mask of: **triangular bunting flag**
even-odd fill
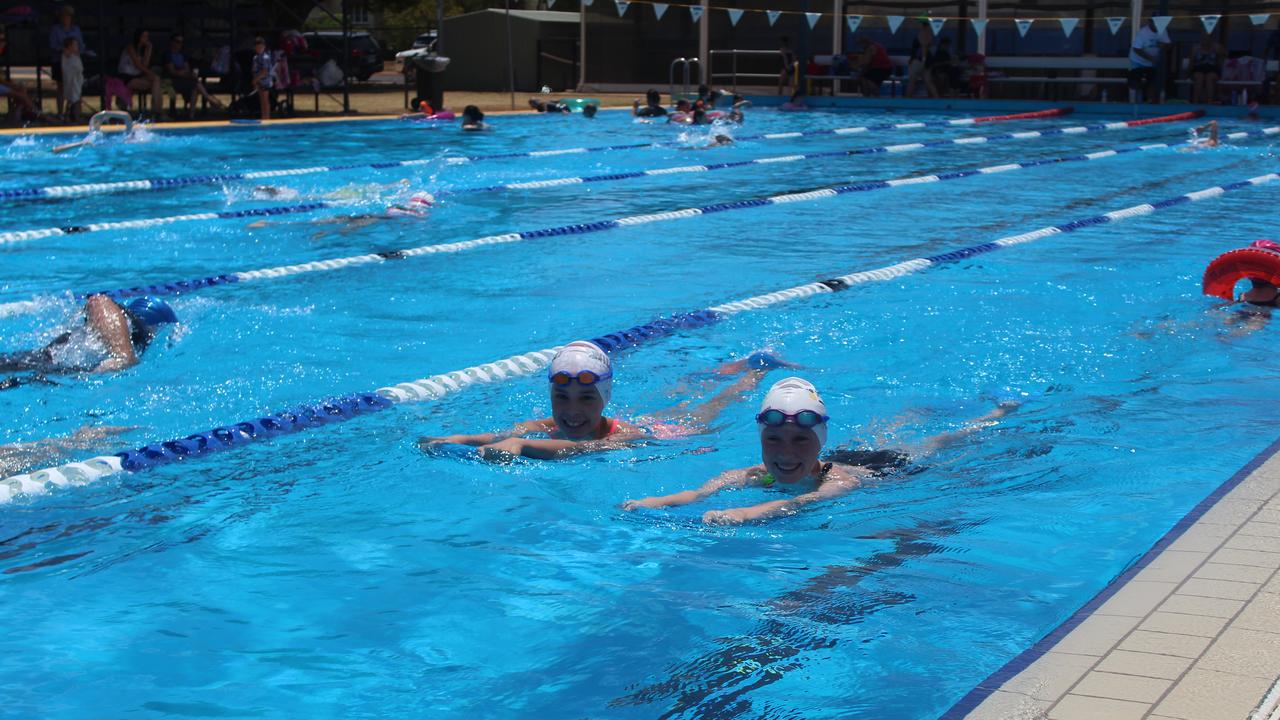
[[[1266,23],[1271,15],[1263,13],[1265,14],[1253,14],[1249,15],[1251,21],[1253,25],[1262,25]]]
[[[971,19],[971,23],[973,27],[975,34],[979,35],[983,34],[988,23],[988,19]]]
[[[1015,19],[1014,21],[1019,33],[1021,37],[1025,37],[1034,19]]]
[[[582,0],[582,4],[585,6],[590,6],[593,4],[594,0]]]
[[[806,12],[805,14],[809,25],[812,30],[816,24],[816,23],[821,16],[821,13],[813,12]]]
[[[846,17],[846,22],[850,33],[855,33],[860,24],[862,19],[862,15],[851,15]]]
[[[944,18],[930,18],[929,22],[934,35],[937,35],[941,30],[945,23],[946,19]]]
[[[731,22],[731,26],[736,26],[737,23],[741,18],[745,10],[739,9],[727,9],[728,14]]]
[[[1200,17],[1206,33],[1212,33],[1222,15],[1201,15]]]
[[[774,24],[780,15],[782,11],[772,10],[767,10],[766,12],[770,26],[774,25]]]
[[[904,16],[891,15],[886,17],[888,24],[891,33],[896,33],[898,29],[904,21]]]
[[[1115,35],[1123,25],[1126,19],[1125,17],[1107,17],[1106,20],[1112,34]]]
[[[550,9],[554,6],[555,0],[548,0],[548,9]]]
[[[630,3],[629,0],[615,0],[616,5],[618,13],[620,17],[624,15]]]
[[[704,8],[700,5],[690,5],[689,9],[693,24],[698,23],[702,16]]]
[[[1065,36],[1069,37],[1077,26],[1079,22],[1079,18],[1059,18],[1063,31]]]
[[[1170,16],[1152,16],[1151,20],[1152,20],[1158,33],[1164,33],[1173,18]]]
[[[656,19],[661,19],[668,7],[668,3],[656,3],[656,2],[651,5],[655,13]]]

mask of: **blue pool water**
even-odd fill
[[[702,391],[694,374],[766,346],[799,363],[826,396],[833,445],[903,446],[960,426],[1004,397],[1024,404],[1001,424],[926,460],[923,473],[874,482],[846,497],[767,524],[704,529],[701,512],[779,497],[749,489],[669,512],[620,512],[621,500],[694,487],[722,469],[756,463],[755,395],[727,409],[711,434],[561,462],[495,465],[422,455],[417,436],[500,429],[548,411],[544,383],[535,377],[491,385],[243,448],[0,506],[0,590],[10,611],[0,650],[5,717],[253,717],[932,718],[1086,602],[1273,437],[1255,430],[1280,388],[1270,328],[1245,334],[1198,292],[1201,271],[1214,255],[1271,233],[1280,187],[1267,185],[1046,239],[897,279],[743,314],[615,356],[614,411],[624,418],[665,407]],[[163,440],[333,396],[365,391],[629,327],[659,317],[974,244],[1276,171],[1276,141],[1253,141],[1205,152],[1158,151],[504,245],[206,290],[173,300],[183,321],[127,373],[0,391],[0,444],[66,435],[87,424],[134,428],[74,459]],[[398,220],[357,228],[309,222],[351,209],[292,216],[255,230],[248,220],[218,220],[48,238],[1,248],[0,303],[40,296],[41,313],[0,318],[0,352],[41,344],[69,322],[74,302],[58,291],[122,287],[744,199],[847,182],[939,172],[1185,138],[1186,124],[525,191],[444,197],[427,221]],[[431,191],[1069,125],[1083,118],[737,144],[704,152],[661,148],[448,165],[447,157],[675,139],[679,131],[604,112],[593,124],[578,117],[497,117],[491,134],[382,121],[162,134],[51,157],[52,138],[6,140],[0,151],[0,188],[427,158],[430,166],[325,173],[278,180],[308,200],[343,186],[408,180]],[[269,206],[235,184],[7,205],[2,231]],[[942,116],[758,111],[740,135]]]

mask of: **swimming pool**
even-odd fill
[[[833,415],[832,444],[902,445],[957,426],[1008,396],[1025,402],[1008,420],[927,461],[927,469],[770,524],[703,529],[700,512],[772,496],[748,490],[670,512],[621,513],[621,500],[691,487],[722,469],[756,462],[755,396],[729,408],[713,434],[564,462],[496,466],[420,454],[417,436],[497,429],[548,409],[536,374],[137,474],[124,474],[0,507],[0,579],[14,612],[3,643],[7,716],[174,715],[528,717],[933,717],[1064,619],[1154,543],[1180,517],[1273,438],[1240,422],[1265,416],[1278,385],[1267,331],[1234,336],[1198,290],[1202,267],[1219,252],[1267,235],[1280,189],[1273,183],[936,267],[912,275],[735,315],[616,355],[615,410],[624,417],[667,406],[697,391],[687,376],[767,346],[806,366]],[[337,395],[359,392],[638,325],[654,318],[926,256],[1276,171],[1275,141],[1262,139],[1195,154],[1163,149],[520,242],[209,289],[173,300],[184,323],[126,374],[0,392],[6,443],[67,434],[86,423],[136,426],[119,447],[139,446]],[[74,305],[61,291],[116,288],[762,197],[789,192],[1181,140],[1183,123],[506,192],[444,195],[431,217],[352,228],[310,222],[351,208],[285,216],[256,231],[247,217],[51,237],[6,246],[0,303],[37,297],[41,311],[0,318],[6,350],[47,341]],[[598,118],[508,117],[484,135],[392,122],[158,134],[52,158],[49,140],[17,140],[3,147],[0,188],[432,158],[432,165],[282,177],[303,203],[337,187],[401,180],[435,191],[1075,125],[1083,118],[750,142],[696,152],[667,147],[451,164],[449,157],[676,139],[678,131],[603,112]],[[2,231],[274,206],[232,183],[9,205]],[[885,122],[885,116],[837,112],[795,115],[758,110],[739,135]],[[369,196],[355,210],[378,211],[387,201]]]

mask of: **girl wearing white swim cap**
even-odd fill
[[[826,443],[829,419],[824,402],[812,384],[798,377],[788,377],[774,384],[767,394],[756,417],[760,440],[762,464],[722,473],[695,490],[625,502],[622,507],[626,510],[684,505],[700,500],[726,488],[752,486],[793,490],[800,493],[788,499],[771,501],[748,507],[706,511],[701,519],[707,524],[735,524],[793,514],[805,505],[840,496],[859,486],[862,479],[904,466],[912,457],[898,450],[859,450],[834,452],[827,463],[819,458]],[[1012,409],[1013,405],[1002,405],[982,418],[972,421],[959,431],[930,437],[922,443],[922,452],[937,448],[989,424]]]
[[[768,370],[790,364],[766,352],[758,352],[745,359],[724,364],[713,373],[718,377],[741,376],[701,404],[689,408],[689,400],[674,408],[644,416],[633,423],[605,416],[604,411],[611,398],[613,372],[609,355],[592,341],[581,340],[564,345],[552,359],[547,375],[552,411],[551,417],[519,423],[508,432],[421,438],[419,444],[425,451],[442,444],[465,444],[479,447],[479,454],[486,459],[505,459],[515,456],[543,459],[556,459],[579,454],[620,448],[636,442],[680,438],[707,432],[720,412],[744,393],[753,391]]]

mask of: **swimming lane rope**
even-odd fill
[[[509,191],[541,189],[588,183],[610,182],[645,177],[713,171],[751,166],[884,153],[895,153],[947,145],[983,143],[1078,133],[1076,126],[1048,130],[954,139],[936,140],[898,145],[760,158],[749,160],[665,168],[587,176],[528,181],[456,190],[442,189],[435,193],[437,197]],[[316,201],[311,203],[234,211],[215,212],[48,228],[0,233],[0,246],[58,236],[119,229],[138,229],[182,222],[287,215],[348,206],[353,203]],[[1252,135],[1280,134],[1280,126],[1255,131],[1231,133],[1226,139],[1242,139]],[[1098,124],[1084,127],[1086,132],[1133,127],[1119,124],[1115,127]]]
[[[123,472],[136,472],[177,461],[338,422],[406,403],[437,400],[456,394],[472,385],[494,383],[532,375],[548,365],[559,346],[516,355],[492,362],[379,389],[375,391],[339,397],[156,444],[0,479],[0,505],[16,498],[42,494],[56,488],[81,485]],[[909,260],[876,269],[852,273],[656,320],[592,339],[609,353],[650,343],[680,330],[707,326],[740,312],[754,311],[811,296],[847,290],[861,284],[891,280],[940,265],[1052,236],[1146,215],[1177,206],[1280,180],[1278,172],[1255,177],[1040,229],[931,256]]]
[[[490,245],[505,244],[540,238],[591,233],[629,226],[799,201],[820,200],[851,193],[872,191],[901,186],[944,181],[1053,164],[1093,160],[1122,154],[1171,147],[1167,143],[1102,151],[1072,156],[1002,164],[983,168],[860,183],[669,211],[483,237],[464,241],[377,252],[290,265],[133,287],[72,293],[79,300],[98,293],[117,299],[148,295],[176,295],[216,286],[333,270],[433,254],[452,254]],[[41,305],[35,299],[0,303],[0,317],[39,311]],[[990,137],[977,137],[935,142],[946,144],[962,144],[990,141]],[[889,146],[899,151],[920,149],[924,144],[916,143],[905,146]],[[1031,131],[1037,134],[1064,132],[1073,128],[1059,128],[1047,131]],[[1092,129],[1083,126],[1082,132],[1113,128],[1101,127]],[[887,151],[878,147],[875,152]]]
[[[362,169],[383,169],[428,165],[433,163],[458,164],[497,159],[532,158],[656,147],[676,147],[680,142],[641,143],[469,156],[445,156],[434,158],[334,166],[323,166],[238,173],[230,173],[130,180],[112,182],[20,188],[0,190],[0,200],[22,201],[79,197],[117,193],[173,189],[182,187],[248,180],[255,180]],[[767,134],[742,137],[738,140],[767,140],[876,131],[1047,118],[1071,113],[1071,108],[1059,108],[1020,114],[924,122],[872,125],[859,127]]]

